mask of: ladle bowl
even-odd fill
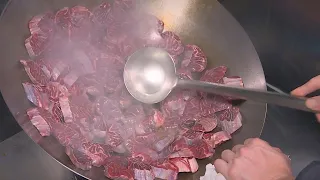
[[[144,103],[151,104],[157,103],[165,99],[176,85],[178,80],[176,76],[176,68],[171,56],[164,50],[160,48],[151,47],[147,47],[139,50],[129,56],[126,64],[124,70],[124,82],[126,87],[131,95],[136,99]]]

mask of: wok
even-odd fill
[[[182,39],[184,43],[191,43],[199,45],[207,55],[209,63],[209,68],[220,65],[226,65],[229,69],[229,75],[237,75],[242,77],[246,87],[262,90],[266,90],[266,84],[263,70],[258,56],[249,38],[240,25],[217,1],[211,0],[139,0],[137,6],[156,16],[164,21],[166,30],[171,30],[178,34]],[[103,1],[101,0],[11,0],[7,5],[1,17],[0,24],[0,53],[1,57],[0,74],[0,86],[1,92],[9,109],[26,133],[50,155],[67,168],[89,179],[106,179],[101,168],[94,168],[89,171],[85,171],[75,168],[64,151],[64,148],[52,137],[42,138],[38,132],[33,126],[28,119],[25,112],[32,105],[28,102],[21,83],[29,80],[18,60],[28,58],[24,45],[24,41],[29,35],[27,24],[32,17],[50,10],[57,10],[65,6],[84,5],[88,7],[92,7],[97,5]],[[196,174],[186,173],[179,174],[179,179],[197,179],[204,174],[206,164],[212,162],[213,159],[219,156],[222,150],[243,142],[246,138],[259,136],[262,130],[264,123],[266,111],[266,104],[259,104],[250,102],[246,102],[241,105],[241,112],[243,116],[243,127],[233,135],[233,139],[217,148],[216,154],[213,158],[199,161],[199,170]]]

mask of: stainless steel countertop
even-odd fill
[[[50,156],[27,136],[23,131],[13,136],[0,143],[0,180],[19,180],[23,179],[34,180],[74,180],[76,179],[73,173],[60,164]]]

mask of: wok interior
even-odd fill
[[[151,0],[139,0],[138,5],[139,9],[155,15],[165,23],[165,30],[173,31],[179,35],[184,43],[191,43],[200,46],[206,54],[208,58],[208,68],[214,67],[220,65],[226,65],[229,69],[229,75],[237,75],[243,78],[245,86],[262,90],[265,89],[265,80],[262,68],[258,57],[252,44],[242,28],[235,20],[218,2],[210,0]],[[74,171],[90,179],[106,179],[101,168],[94,168],[89,171],[82,171],[76,168],[71,162],[65,153],[63,147],[52,137],[46,138],[42,138],[38,132],[28,120],[25,114],[26,110],[32,106],[27,100],[21,83],[29,80],[18,60],[29,58],[24,46],[24,40],[29,36],[28,25],[28,21],[34,16],[51,10],[55,11],[67,6],[83,5],[89,7],[93,7],[104,1],[98,0],[93,0],[89,1],[81,0],[49,0],[45,1],[41,0],[11,0],[1,18],[0,25],[0,31],[1,45],[0,53],[2,58],[1,73],[1,91],[8,106],[18,122],[27,134],[45,150],[52,156],[64,165]],[[221,151],[234,145],[242,142],[246,138],[259,136],[263,127],[266,109],[266,104],[255,104],[248,102],[241,105],[241,110],[243,117],[243,126],[238,132],[233,135],[233,140],[229,141],[218,148],[214,157],[210,159],[202,160],[198,160],[199,166],[199,170],[196,174],[186,173],[179,174],[179,178],[184,179],[197,179],[204,174],[206,164],[212,162],[213,159],[219,156]]]

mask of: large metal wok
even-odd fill
[[[209,60],[209,67],[220,65],[225,65],[230,68],[229,75],[237,75],[242,76],[246,87],[264,90],[266,86],[263,70],[257,54],[250,40],[238,22],[215,0],[140,0],[138,6],[162,19],[166,25],[166,29],[174,31],[182,38],[184,42],[196,44],[203,48]],[[85,177],[92,179],[106,179],[101,168],[94,168],[89,171],[83,171],[78,169],[73,165],[64,151],[64,148],[52,137],[42,138],[36,129],[32,125],[25,114],[26,110],[31,106],[26,97],[21,83],[29,80],[28,79],[25,72],[19,63],[20,59],[28,58],[24,45],[24,41],[29,34],[27,26],[28,21],[35,15],[40,14],[48,10],[56,10],[66,6],[83,5],[90,7],[97,5],[103,1],[100,0],[11,0],[8,4],[2,15],[0,23],[0,55],[1,59],[0,72],[0,78],[1,92],[10,110],[20,125],[29,136],[54,158],[67,168]],[[263,127],[266,111],[266,104],[259,104],[248,102],[241,104],[241,111],[244,118],[242,129],[235,133],[232,140],[219,147],[214,158],[199,161],[200,168],[198,172],[194,174],[180,174],[178,178],[185,179],[197,179],[204,174],[205,165],[220,155],[221,151],[234,145],[243,142],[246,138],[259,136]]]

